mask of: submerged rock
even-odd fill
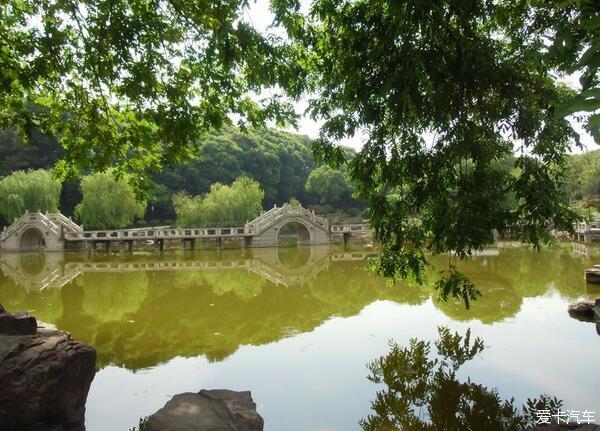
[[[594,301],[592,300],[584,299],[571,304],[568,307],[568,312],[570,316],[578,320],[590,322],[599,322],[599,299]]]
[[[0,428],[4,431],[21,430],[42,431],[80,431],[85,429],[84,422],[85,404],[89,388],[95,374],[96,353],[93,348],[73,340],[69,334],[58,330],[50,325],[41,324],[35,333],[30,335],[18,335],[0,334]]]
[[[229,390],[202,390],[198,393],[184,393],[176,395],[162,408],[148,418],[144,431],[263,431],[263,419],[256,411],[256,406],[249,391],[238,392]]]

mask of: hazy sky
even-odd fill
[[[249,22],[258,30],[262,32],[267,32],[285,37],[285,33],[280,29],[270,28],[273,18],[269,8],[269,0],[258,0],[252,4],[252,1],[247,11],[245,11],[244,19]],[[296,112],[302,116],[298,122],[296,132],[307,135],[312,138],[316,138],[319,134],[319,132],[322,122],[315,121],[303,114],[307,106],[307,98],[296,104]],[[591,150],[599,148],[594,142],[591,136],[587,134],[584,130],[574,123],[575,129],[579,132],[585,151]],[[359,133],[352,138],[338,142],[343,145],[349,146],[357,150],[362,147],[365,137]],[[578,76],[573,75],[566,78],[564,81],[574,88],[580,88],[578,80]],[[310,1],[305,0],[301,0],[301,11],[308,12]],[[582,151],[574,147],[572,152],[576,153]],[[290,131],[295,131],[292,127]]]

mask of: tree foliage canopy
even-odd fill
[[[559,2],[550,2],[551,7],[541,7],[534,21],[535,31],[552,32],[553,36],[547,52],[547,61],[557,67],[558,71],[570,74],[579,73],[581,91],[576,94],[557,107],[556,116],[563,117],[576,113],[584,113],[583,120],[587,117],[586,124],[586,129],[593,137],[596,143],[600,143],[599,130],[600,126],[599,113],[600,102],[599,95],[599,66],[600,52],[599,29],[600,22],[599,11],[599,2],[592,0],[570,0]]]
[[[562,67],[550,59],[547,46],[551,33],[540,24],[544,17],[561,24],[565,16],[552,14],[561,5],[550,2],[490,2],[481,0],[413,1],[350,1],[316,0],[307,18],[298,12],[298,2],[278,2],[277,15],[292,40],[307,48],[308,89],[317,96],[310,101],[310,114],[324,121],[316,153],[334,165],[343,163],[343,153],[332,143],[362,131],[367,137],[364,146],[348,165],[359,196],[367,201],[369,214],[376,238],[382,243],[382,253],[374,268],[386,276],[421,279],[426,261],[424,243],[432,253],[451,253],[462,259],[493,240],[493,231],[512,226],[519,228],[523,239],[536,245],[548,239],[547,231],[551,226],[568,231],[575,217],[562,186],[566,155],[578,137],[564,118],[555,111],[575,94],[553,77]],[[474,297],[473,285],[454,270],[453,260],[438,287],[454,296]],[[517,151],[512,176],[501,170],[497,162]],[[518,204],[511,208],[505,204],[510,194]],[[448,285],[450,281],[464,281]]]
[[[190,160],[170,167],[150,176],[154,183],[167,186],[171,193],[181,191],[191,195],[198,195],[207,193],[213,183],[231,184],[237,177],[247,176],[259,182],[265,193],[265,205],[271,206],[285,202],[292,196],[298,197],[303,202],[307,203],[318,198],[305,192],[305,183],[309,174],[316,166],[311,150],[311,141],[308,137],[270,129],[249,129],[244,132],[234,128],[224,128],[204,135],[198,143],[198,153]]]
[[[568,160],[567,179],[567,184],[571,199],[575,201],[581,201],[583,208],[599,208],[600,180],[600,167],[599,150],[582,154],[574,155]]]
[[[320,203],[337,203],[346,195],[350,194],[352,190],[347,174],[339,170],[333,169],[328,166],[320,166],[311,172],[307,179],[305,188],[309,192],[317,195],[320,199]]]
[[[15,218],[20,217],[26,211],[57,212],[61,190],[61,183],[53,177],[49,171],[38,169],[40,170],[16,171],[0,180],[0,212],[6,219],[11,221]]]
[[[258,182],[247,177],[239,177],[230,186],[217,183],[213,184],[207,194],[190,197],[181,193],[174,196],[174,204],[178,225],[184,227],[223,226],[234,226],[243,224],[258,216],[262,208],[264,192]]]
[[[81,182],[81,189],[83,196],[82,202],[76,206],[75,213],[81,223],[87,228],[104,229],[129,227],[135,219],[143,217],[146,209],[146,202],[137,200],[133,189],[130,185],[127,177],[116,179],[114,173],[109,171],[92,174],[84,177]]]
[[[290,90],[294,84],[285,77],[294,76],[295,53],[289,46],[274,38],[264,37],[242,18],[247,0],[229,0],[221,2],[189,2],[177,0],[122,1],[118,2],[57,0],[43,2],[32,0],[10,0],[0,5],[0,66],[0,127],[16,127],[25,138],[33,126],[58,137],[66,152],[60,172],[67,174],[88,166],[99,171],[111,165],[123,170],[141,171],[148,166],[157,167],[187,154],[202,133],[231,122],[232,115],[238,117],[240,125],[261,125],[269,118],[283,125],[294,117],[294,110],[277,94],[271,97],[251,97],[265,87],[284,85]]]

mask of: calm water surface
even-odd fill
[[[388,352],[389,339],[406,346],[411,338],[435,340],[439,324],[464,332],[468,327],[486,342],[486,350],[462,370],[463,376],[490,387],[497,387],[503,398],[515,397],[520,406],[527,398],[547,392],[564,400],[564,408],[599,412],[599,339],[594,325],[570,319],[565,309],[577,297],[598,297],[599,288],[583,282],[583,270],[598,261],[598,257],[576,253],[569,244],[537,252],[508,243],[460,265],[484,294],[468,311],[461,302],[438,303],[430,287],[414,287],[398,283],[393,287],[365,270],[364,255],[370,250],[359,248],[323,247],[214,251],[134,255],[90,256],[75,254],[0,254],[0,301],[8,310],[27,310],[98,349],[98,372],[92,384],[87,403],[86,424],[89,431],[126,430],[159,408],[174,394],[208,388],[250,390],[265,421],[265,430],[336,431],[359,429],[358,420],[370,413],[370,404],[379,388],[366,379],[368,362]],[[444,258],[434,262],[442,268]]]

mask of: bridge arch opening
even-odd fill
[[[281,226],[277,233],[277,242],[278,246],[287,246],[306,245],[311,244],[311,233],[304,223],[297,221],[291,221]]]
[[[39,229],[31,227],[24,231],[20,238],[20,246],[21,250],[29,250],[27,251],[36,250],[43,250],[46,248],[46,244],[44,236],[42,232]]]

